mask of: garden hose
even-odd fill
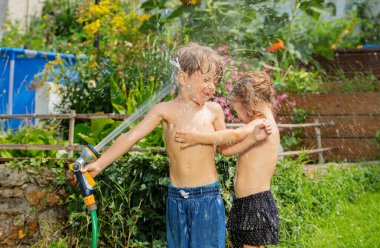
[[[96,184],[94,180],[91,175],[87,172],[83,173],[80,172],[80,169],[83,169],[86,164],[96,161],[99,157],[97,151],[92,147],[88,145],[81,151],[81,156],[77,159],[73,163],[69,165],[69,169],[74,172],[77,182],[81,190],[82,196],[84,197],[84,201],[86,206],[89,211],[92,221],[92,243],[91,248],[97,248],[98,232],[98,227],[97,212],[96,214],[97,207],[93,191]]]
[[[92,242],[91,247],[93,248],[97,247],[98,235],[98,226],[97,211],[95,210],[91,211],[90,212],[92,224]]]

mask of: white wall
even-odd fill
[[[41,14],[44,0],[10,0],[8,1],[8,5],[7,20],[17,21],[16,20],[20,21],[20,30],[23,32],[33,16],[37,16]]]
[[[0,0],[0,39],[1,39],[3,32],[2,28],[5,21],[7,9],[8,9],[8,0]]]
[[[13,21],[11,22],[19,21],[20,25],[20,31],[25,31],[26,28],[33,16],[37,16],[41,14],[44,0],[0,0],[0,38],[2,37],[3,31],[3,26],[6,21]]]
[[[41,86],[36,89],[35,98],[35,114],[52,114],[57,113],[56,108],[56,106],[60,104],[62,99],[61,95],[59,93],[59,86],[56,84],[52,82],[47,82],[42,86]]]

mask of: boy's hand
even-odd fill
[[[101,170],[96,160],[95,162],[93,162],[88,164],[82,169],[79,171],[82,173],[88,172],[93,178],[98,174],[102,171]]]
[[[179,143],[183,143],[180,146],[181,149],[184,149],[195,145],[199,143],[198,140],[199,140],[198,133],[194,131],[177,131],[175,135],[175,141]]]
[[[267,138],[272,132],[272,127],[269,122],[265,120],[262,123],[255,126],[253,132],[253,136],[256,141],[261,141]]]
[[[89,172],[92,177],[94,177],[98,174],[99,174],[101,170],[98,167],[98,165],[96,165],[96,162],[92,162],[94,163],[87,164],[83,170],[80,170],[81,173]],[[74,174],[70,171],[71,172],[66,173],[66,180],[69,185],[73,188],[75,188],[77,185],[77,180]]]

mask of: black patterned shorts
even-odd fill
[[[257,246],[260,245],[273,245],[278,243],[279,219],[275,201],[271,192],[272,191],[264,191],[246,197],[234,199],[233,205],[227,225],[232,243],[234,248],[239,248],[245,245]]]

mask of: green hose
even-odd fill
[[[97,211],[95,210],[91,211],[90,212],[90,213],[92,221],[92,243],[91,247],[93,248],[97,248],[98,234],[98,226]]]

